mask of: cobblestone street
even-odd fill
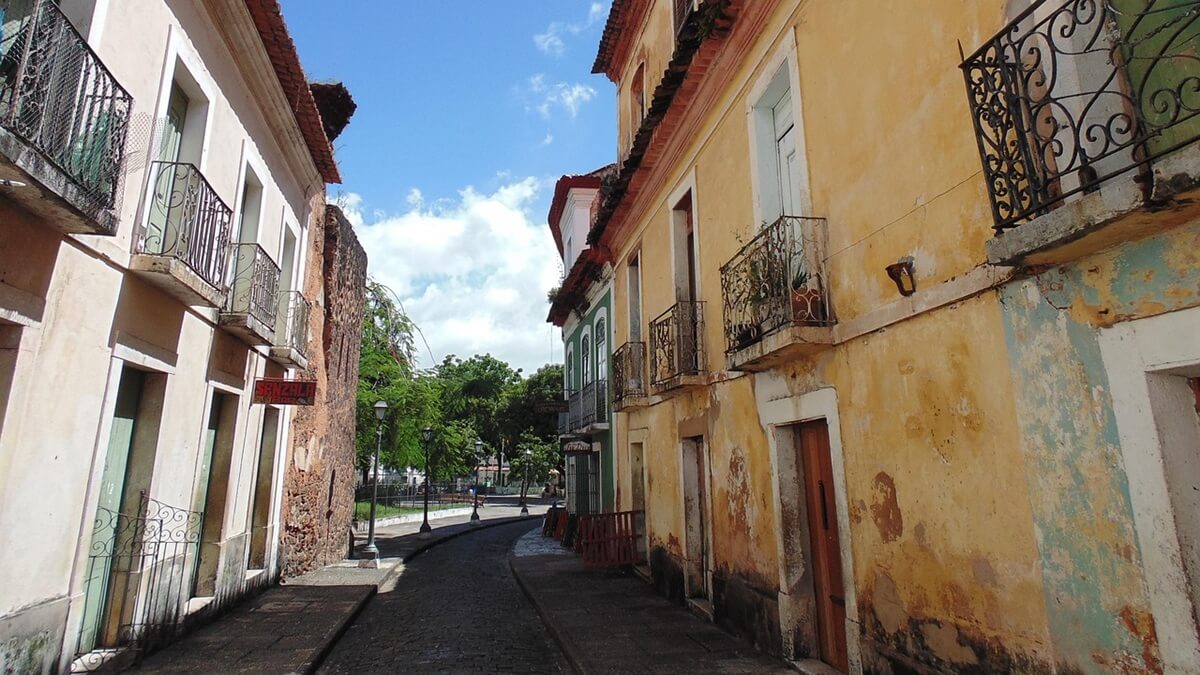
[[[506,558],[514,542],[533,527],[526,521],[492,528],[459,538],[429,550],[407,566],[394,590],[377,595],[350,627],[322,665],[321,673],[412,672],[494,673],[499,672],[543,673],[570,672],[565,661],[548,635],[537,614],[514,581]]]

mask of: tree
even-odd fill
[[[381,464],[396,467],[414,466],[422,455],[420,429],[436,422],[440,411],[439,390],[430,376],[414,369],[413,323],[399,308],[386,288],[373,281],[368,281],[362,324],[360,367],[356,406],[356,442],[357,464],[366,483],[374,454],[378,427],[372,406],[381,399],[389,405],[384,422],[384,433],[381,451]]]
[[[531,485],[545,482],[549,475],[549,471],[559,465],[561,452],[557,442],[539,437],[532,433],[528,432],[522,434],[520,442],[516,447],[511,460],[511,466],[516,476],[523,482],[521,495],[523,500],[527,497]]]

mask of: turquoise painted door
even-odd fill
[[[122,513],[128,465],[145,377],[142,372],[125,367],[121,375],[106,455],[86,572],[83,620],[80,635],[80,651],[87,651],[96,647],[102,633],[106,633],[104,621],[112,579],[114,555],[118,546],[117,535],[119,527],[128,524],[127,515]]]
[[[201,464],[194,485],[193,510],[202,514],[200,532],[204,532],[206,523],[204,521],[207,517],[206,509],[213,461],[220,424],[220,420],[224,395],[214,392],[204,433],[201,451]],[[200,568],[201,536],[195,544],[195,552],[192,557],[195,562],[193,572],[192,591],[189,595],[194,596]]]

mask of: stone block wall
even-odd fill
[[[318,381],[318,394],[315,406],[298,408],[291,425],[291,450],[286,470],[282,511],[281,572],[287,578],[345,558],[349,549],[355,485],[355,412],[360,346],[361,321],[365,292],[367,257],[348,220],[336,206],[321,204],[325,216],[314,218],[316,230],[310,240],[308,277],[304,282],[304,293],[315,303],[310,321],[309,375]]]

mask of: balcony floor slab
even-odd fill
[[[1154,183],[1151,198],[1147,200],[1137,172],[1133,170],[1102,182],[1099,189],[1072,199],[1045,214],[1018,226],[1004,231],[986,243],[988,262],[999,265],[1030,266],[1063,264],[1129,240],[1144,238],[1200,217],[1200,144],[1193,144],[1157,160],[1153,164]]]
[[[294,348],[285,346],[272,346],[269,353],[269,358],[282,365],[303,370],[307,369],[308,364],[307,359],[300,351]]]
[[[221,312],[219,322],[226,331],[232,333],[251,346],[265,346],[274,344],[274,330],[265,323],[248,313],[230,312]]]
[[[205,281],[182,261],[172,256],[145,254],[134,254],[130,261],[130,271],[152,283],[189,306],[200,305],[211,307],[220,307],[224,304],[226,293]]]
[[[109,235],[117,233],[118,217],[113,211],[101,207],[64,172],[42,155],[39,151],[5,128],[0,127],[0,178],[23,183],[24,187],[0,187],[0,195],[11,200],[24,210],[42,219],[63,233]]]
[[[758,372],[773,368],[790,361],[827,350],[834,344],[834,332],[831,326],[786,326],[743,348],[726,355],[726,369],[733,371]]]

